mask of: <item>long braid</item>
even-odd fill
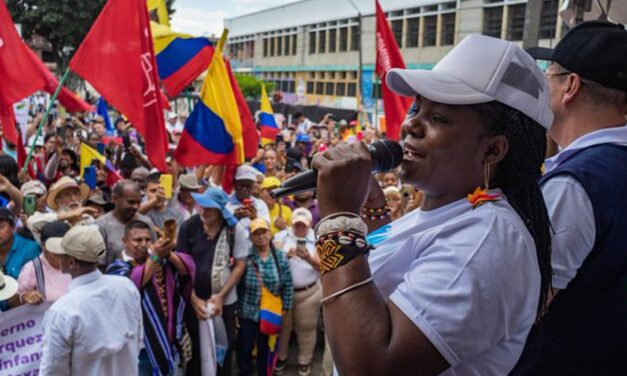
[[[476,105],[480,115],[489,126],[490,133],[503,135],[509,140],[509,150],[505,158],[498,164],[494,181],[494,185],[502,189],[510,204],[522,219],[535,242],[538,263],[541,276],[541,288],[537,313],[539,318],[544,310],[551,284],[552,273],[551,264],[551,246],[550,221],[543,197],[538,182],[541,176],[541,169],[546,153],[546,132],[540,125],[519,111],[497,102]]]

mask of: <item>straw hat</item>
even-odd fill
[[[49,192],[47,199],[47,204],[50,208],[54,210],[58,209],[58,206],[56,202],[56,198],[58,194],[62,191],[66,189],[75,188],[79,188],[81,197],[80,202],[84,201],[88,197],[90,193],[90,189],[87,185],[83,183],[79,184],[72,177],[64,176],[53,184]]]
[[[18,290],[18,283],[13,277],[6,275],[0,271],[0,301],[7,300],[16,294]]]

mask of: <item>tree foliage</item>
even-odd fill
[[[82,41],[105,4],[107,0],[7,0],[7,6],[15,23],[21,24],[23,37],[27,40],[34,34],[40,35],[47,39],[52,45],[53,52],[60,72],[64,70],[68,65],[72,55]],[[174,12],[172,7],[175,0],[165,0],[171,16]]]
[[[235,74],[235,77],[242,93],[245,98],[259,98],[261,94],[261,88],[264,81],[257,78],[251,75]],[[274,89],[275,85],[273,82],[265,82],[266,89],[267,93],[271,93]]]

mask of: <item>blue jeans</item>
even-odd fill
[[[257,344],[257,375],[262,376],[266,376],[268,351],[268,336],[259,332],[259,322],[244,319],[240,317],[239,320],[240,326],[236,345],[237,359],[239,371],[241,376],[249,376],[253,375],[253,361],[252,354],[255,344]]]

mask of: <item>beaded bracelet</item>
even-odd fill
[[[384,219],[390,215],[391,210],[387,203],[382,207],[377,208],[373,208],[363,207],[361,213],[361,218],[372,221],[376,220],[380,220]]]
[[[316,248],[320,261],[321,275],[344,265],[356,257],[367,253],[370,249],[364,237],[356,233],[348,231],[341,231],[328,234],[318,240],[316,244]]]
[[[357,233],[363,237],[367,234],[368,230],[367,226],[359,216],[353,213],[351,216],[346,215],[342,215],[330,218],[328,217],[320,221],[316,227],[316,236],[321,237],[327,234],[339,231],[351,231]]]

